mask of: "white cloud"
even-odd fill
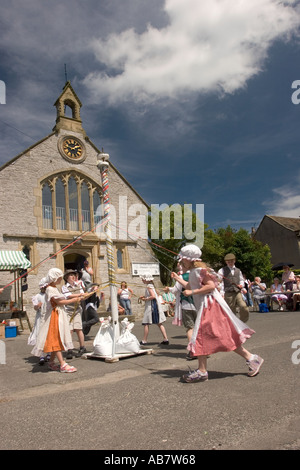
[[[296,181],[291,182],[290,184],[286,184],[280,187],[273,189],[273,198],[264,202],[263,204],[266,208],[266,214],[273,215],[289,217],[300,217],[300,195],[299,191],[300,175]]]
[[[169,19],[169,24],[159,29],[149,25],[143,33],[139,34],[133,29],[128,29],[118,34],[111,34],[105,40],[96,38],[91,41],[91,46],[102,70],[92,72],[87,75],[84,82],[94,94],[94,98],[103,100],[106,96],[111,103],[129,99],[145,102],[165,97],[172,98],[192,92],[209,92],[232,93],[245,85],[248,79],[261,71],[269,48],[276,39],[289,39],[291,34],[295,32],[300,23],[300,13],[296,1],[260,0],[165,0],[164,9]]]

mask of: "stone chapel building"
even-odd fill
[[[0,227],[0,250],[23,250],[34,269],[29,272],[27,279],[28,288],[23,294],[24,309],[31,319],[35,318],[31,297],[39,292],[39,280],[47,274],[50,268],[57,267],[62,270],[82,268],[84,259],[88,261],[94,272],[94,282],[104,285],[108,280],[105,236],[92,228],[101,220],[101,206],[103,193],[101,175],[97,165],[102,152],[92,143],[82,126],[80,114],[81,102],[68,81],[56,102],[57,118],[52,132],[44,138],[5,164],[0,169],[0,202],[1,206]],[[145,222],[149,207],[114,166],[109,158],[109,192],[111,205],[115,211],[112,228],[116,277],[118,285],[124,279],[136,294],[132,299],[133,314],[140,315],[144,305],[138,305],[137,296],[144,294],[144,287],[139,277],[141,270],[152,269],[152,273],[159,276],[158,264],[143,232],[141,238],[133,237],[128,229],[131,222],[136,228],[141,220]],[[0,287],[11,281],[7,272],[0,272]],[[107,307],[109,300],[109,287],[104,289]],[[4,290],[3,296],[7,297],[12,287]],[[68,117],[67,108],[71,109],[72,116]],[[147,226],[144,222],[144,233]]]

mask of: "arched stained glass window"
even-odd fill
[[[53,218],[52,197],[52,193],[49,184],[45,184],[42,189],[42,208],[43,228],[48,229],[52,229],[53,227]]]
[[[78,231],[79,229],[78,218],[78,196],[77,185],[75,180],[72,176],[69,180],[68,184],[69,206],[69,210],[70,230],[73,231]]]
[[[81,188],[81,211],[82,225],[82,229],[83,231],[90,230],[90,198],[88,186],[86,182],[83,182]]]
[[[93,201],[94,219],[94,223],[97,224],[100,222],[103,215],[102,212],[101,199],[99,194],[98,191],[94,191],[93,196]]]
[[[61,179],[59,177],[56,182],[55,188],[56,206],[56,229],[59,230],[65,230],[66,228],[66,209],[65,192],[65,188],[63,183]]]
[[[101,205],[101,189],[94,183],[86,177],[79,174],[75,176],[75,172],[63,172],[58,175],[54,175],[41,183],[42,201],[42,211],[43,229],[67,230],[76,232],[81,231],[91,230],[91,226],[97,223],[98,214],[97,210]]]

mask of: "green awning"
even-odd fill
[[[27,269],[31,267],[31,263],[30,262],[22,251],[0,251],[0,270],[6,270],[8,271],[20,269]]]

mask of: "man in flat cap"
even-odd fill
[[[249,310],[242,296],[241,291],[244,287],[244,280],[241,270],[235,267],[236,256],[232,253],[228,253],[224,258],[226,266],[220,269],[217,273],[223,278],[224,294],[224,298],[227,303],[232,311],[236,314],[236,309],[238,306],[239,312],[239,317],[243,322],[247,322],[249,318]]]

